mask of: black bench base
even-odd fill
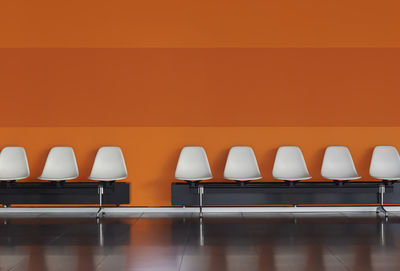
[[[13,183],[0,182],[0,204],[6,205],[15,204],[99,204],[98,183],[94,182],[65,182],[61,183],[51,182],[11,182]],[[130,195],[129,194],[129,183],[119,182],[108,183],[104,181],[103,185],[104,189],[103,204],[110,204],[114,205],[129,204]]]
[[[177,182],[171,184],[171,199],[172,205],[179,206],[194,206],[199,205],[199,192],[198,185],[204,186],[203,205],[218,205],[222,206],[235,205],[282,205],[323,204],[375,204],[379,203],[379,186],[385,184],[385,189],[384,200],[385,204],[400,204],[400,184],[387,182],[349,182],[338,184],[331,182],[300,182],[290,185],[283,182],[252,182],[241,184],[230,182],[206,182],[197,184],[193,184],[182,182]]]

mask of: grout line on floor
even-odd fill
[[[343,266],[346,270],[351,271],[342,259],[336,255],[332,249],[328,246],[327,247],[327,248],[330,254]]]

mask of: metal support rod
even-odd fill
[[[379,204],[380,204],[377,208],[376,213],[380,213],[382,212],[385,216],[386,218],[388,215],[386,209],[384,207],[384,201],[385,185],[383,184],[382,183],[379,187]]]
[[[103,225],[101,221],[100,220],[98,224],[99,226],[99,243],[102,248],[104,245],[104,238],[103,229]]]
[[[203,185],[199,185],[198,187],[199,201],[199,216],[202,217],[203,215],[203,199],[204,189]]]
[[[98,187],[99,203],[99,210],[97,212],[96,217],[100,217],[104,215],[104,213],[102,209],[103,209],[103,200],[104,188],[102,183],[100,183]]]
[[[381,245],[384,246],[385,246],[386,242],[385,237],[385,226],[386,222],[385,224],[386,221],[382,220],[380,222],[380,235]],[[387,218],[386,216],[385,218]]]
[[[199,219],[199,242],[200,246],[204,246],[204,234],[203,223],[203,219],[201,216]]]

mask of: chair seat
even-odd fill
[[[299,147],[295,146],[283,146],[278,148],[275,158],[272,175],[276,179],[288,181],[297,181],[310,179],[311,177],[309,173],[302,153]]]
[[[87,179],[104,182],[109,182],[121,180],[126,179],[128,175],[124,158],[122,151],[120,147],[110,146],[102,146],[97,152],[92,168],[90,175]]]
[[[255,154],[252,148],[247,146],[235,146],[230,149],[227,159],[224,172],[224,179],[238,181],[246,181],[257,180],[262,178],[258,165]]]
[[[208,160],[207,155],[203,147],[197,146],[187,146],[182,149],[179,157],[175,173],[175,179],[193,182],[212,179],[212,175]]]
[[[175,179],[180,180],[187,181],[191,181],[195,182],[200,181],[209,180],[213,178],[213,177],[195,178],[187,178],[179,177],[175,177]]]
[[[55,178],[43,176],[38,177],[39,180],[54,181],[66,181],[75,179],[79,176],[74,176],[62,178]]]
[[[293,177],[295,178],[289,177],[278,177],[276,176],[273,178],[286,181],[296,181],[307,180],[312,178],[312,176],[298,177]]]
[[[0,181],[14,181],[23,179],[28,178],[30,174],[28,162],[24,147],[13,147],[6,147],[1,150],[0,155]]]
[[[79,173],[75,156],[73,149],[70,147],[52,147],[47,157],[44,168],[41,175],[38,179],[42,180],[53,181],[63,181],[75,179],[79,176]]]
[[[2,177],[1,176],[0,181],[16,181],[24,179],[30,176],[28,175],[29,176],[19,177]]]
[[[249,181],[262,179],[262,176],[256,176],[258,177],[254,177],[240,178],[242,177],[236,178],[230,177],[226,177],[224,178],[228,180],[239,181]]]
[[[382,180],[387,180],[391,181],[400,180],[400,176],[398,177],[391,177],[375,176],[371,176],[374,178]]]
[[[321,175],[326,179],[337,181],[345,181],[358,179],[362,178],[358,174],[356,169],[354,163],[352,156],[349,149],[345,146],[330,146],[326,148],[323,160],[321,171]]]
[[[114,179],[104,178],[95,178],[91,177],[87,178],[90,180],[97,181],[103,181],[108,182],[106,181],[110,182],[114,181],[123,180],[127,178],[124,176],[123,177],[113,178]]]
[[[397,150],[394,146],[375,146],[371,160],[370,169],[370,176],[371,176],[377,179],[386,180],[400,180],[400,158],[399,154]]]
[[[354,180],[362,178],[360,177],[362,176],[357,176],[341,177],[329,177],[329,178],[322,176],[325,178],[330,180],[339,181],[343,181]]]

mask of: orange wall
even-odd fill
[[[393,145],[400,149],[400,127],[61,127],[34,127],[24,128],[2,127],[0,131],[1,148],[7,145],[20,145],[26,148],[31,170],[30,180],[34,180],[41,173],[49,148],[56,145],[68,145],[74,147],[77,157],[80,174],[80,180],[87,180],[95,155],[97,148],[103,145],[117,145],[121,146],[125,155],[129,176],[128,180],[131,184],[131,206],[170,206],[170,183],[174,181],[174,172],[181,147],[187,145],[201,145],[205,147],[215,180],[222,180],[224,166],[229,148],[236,145],[249,145],[254,148],[264,180],[272,180],[271,172],[276,149],[281,145],[297,145],[301,147],[311,174],[314,180],[321,180],[320,171],[324,149],[328,145],[347,145],[350,149],[354,158],[359,174],[366,180],[373,180],[367,175],[373,147],[377,145]]]
[[[170,187],[180,148],[186,145],[203,145],[208,152],[213,172],[217,180],[221,178],[228,149],[235,145],[250,145],[254,147],[265,179],[270,180],[275,149],[280,145],[293,144],[302,146],[313,178],[318,180],[324,147],[331,145],[346,145],[350,147],[361,175],[368,179],[368,168],[372,147],[381,144],[400,145],[399,97],[400,30],[399,1],[389,0],[384,2],[351,0],[326,1],[314,0],[297,1],[291,0],[227,0],[217,1],[151,0],[147,1],[125,0],[107,1],[103,0],[37,1],[14,0],[0,2],[0,146],[21,145],[27,149],[32,171],[31,181],[40,174],[49,148],[56,145],[69,145],[75,148],[83,181],[87,177],[97,148],[103,145],[121,145],[126,156],[132,191],[132,206],[165,206],[170,204]]]
[[[399,114],[400,83],[399,76],[400,49],[326,49],[0,49],[0,117],[0,126],[400,126]]]
[[[398,113],[400,82],[398,78],[398,65],[400,58],[400,49],[324,49],[0,49],[0,117],[0,146],[20,145],[27,149],[32,172],[30,181],[40,175],[48,150],[54,145],[67,145],[75,147],[82,181],[88,176],[97,148],[103,145],[120,145],[126,155],[133,206],[170,206],[170,187],[180,149],[187,145],[203,145],[207,150],[215,179],[221,180],[228,148],[237,145],[251,145],[257,154],[265,180],[271,180],[271,171],[276,147],[283,145],[298,145],[303,149],[314,180],[321,180],[319,173],[324,148],[329,145],[347,145],[352,151],[360,174],[368,180],[368,165],[373,146],[384,144],[400,146],[400,119]]]
[[[332,1],[310,0],[206,0],[198,1],[176,0],[148,0],[144,1],[132,0],[71,0],[67,1],[39,0],[32,1],[22,0],[2,1],[0,3],[0,47],[137,47],[150,47],[154,48],[167,47],[193,48],[206,47],[312,47],[398,47],[400,43],[398,32],[400,21],[398,14],[400,3],[396,0],[377,1],[369,0],[338,0]]]

